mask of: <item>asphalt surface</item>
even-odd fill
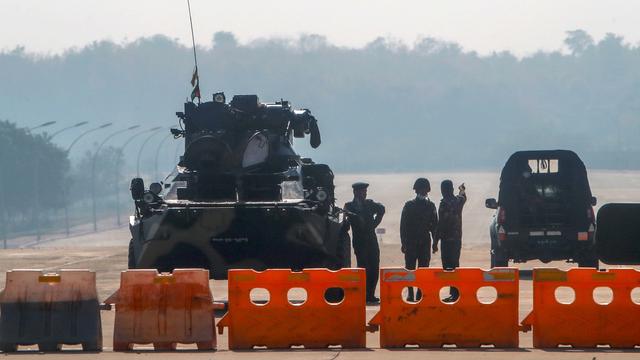
[[[475,350],[463,349],[419,349],[387,350],[379,348],[378,333],[368,333],[367,338],[368,349],[358,350],[312,350],[298,349],[287,351],[258,350],[254,351],[228,351],[226,331],[224,335],[218,335],[218,351],[214,353],[208,352],[203,353],[194,351],[195,347],[190,345],[179,346],[178,352],[161,352],[162,358],[189,359],[241,358],[272,359],[290,358],[295,359],[333,359],[337,358],[358,359],[383,359],[400,355],[406,359],[416,358],[451,359],[461,357],[470,357],[498,359],[564,359],[639,358],[640,349],[627,351],[601,349],[593,350],[566,349],[549,351],[532,349],[531,333],[520,333],[520,349],[501,350],[488,348]],[[122,247],[108,247],[13,249],[0,251],[0,271],[18,268],[39,268],[53,271],[62,268],[89,268],[97,271],[97,285],[100,299],[104,299],[118,289],[119,273],[126,267],[126,250]],[[102,311],[104,346],[104,353],[95,354],[83,353],[76,347],[66,346],[63,353],[47,353],[46,358],[57,359],[81,358],[124,359],[134,356],[142,358],[160,355],[152,350],[152,346],[137,346],[132,353],[113,353],[111,349],[114,315],[115,311]],[[532,284],[530,280],[520,280],[520,302],[519,316],[522,320],[532,308]],[[471,267],[481,267],[485,262],[488,249],[467,247],[463,251],[463,263]],[[382,247],[382,261],[384,265],[393,266],[400,265],[401,258],[396,244],[387,244]],[[215,301],[224,301],[227,297],[226,281],[211,280],[211,285]],[[35,346],[21,348],[20,354],[8,355],[28,359],[42,356]],[[378,306],[367,306],[367,318],[370,319],[378,310]],[[557,267],[568,268],[567,264],[557,263]],[[0,286],[4,287],[4,275],[0,281]]]
[[[387,350],[379,348],[378,333],[367,333],[367,349],[357,350],[344,350],[338,349],[316,350],[297,349],[284,351],[263,350],[247,351],[229,351],[227,343],[227,334],[218,335],[218,352],[196,352],[194,346],[180,346],[176,352],[154,352],[150,346],[142,346],[129,353],[115,353],[111,351],[114,311],[106,311],[102,313],[105,349],[103,353],[82,353],[75,347],[65,347],[63,353],[48,353],[44,356],[49,359],[120,359],[139,358],[190,359],[243,358],[264,359],[383,359],[399,356],[408,359],[446,359],[465,358],[488,359],[604,359],[608,358],[637,359],[640,355],[640,350],[575,349],[540,350],[532,348],[531,332],[520,334],[520,348],[505,350],[488,348],[472,350],[466,349],[415,349]],[[402,203],[411,197],[411,186],[416,176],[426,175],[431,179],[433,188],[437,189],[440,180],[450,176],[455,182],[466,182],[470,200],[465,208],[464,243],[461,262],[464,266],[486,268],[489,262],[488,225],[492,212],[484,208],[484,197],[496,196],[498,175],[494,173],[457,173],[453,174],[347,175],[337,177],[339,204],[350,198],[348,184],[357,180],[368,180],[371,184],[369,195],[387,206],[387,214],[382,224],[388,231],[383,237],[381,262],[383,266],[401,266],[403,262],[399,248],[397,230]],[[126,267],[128,231],[125,227],[91,234],[84,233],[67,238],[53,238],[27,248],[0,250],[0,288],[4,288],[4,272],[9,269],[32,268],[54,271],[62,268],[91,269],[97,271],[97,284],[100,300],[105,299],[118,288],[119,275]],[[634,172],[613,173],[601,171],[590,175],[594,195],[598,196],[600,204],[616,201],[640,202],[640,173]],[[532,310],[532,285],[530,280],[522,279],[520,283],[520,300],[519,316],[522,320]],[[227,297],[226,281],[210,281],[215,301],[224,301]],[[21,347],[19,354],[0,354],[21,359],[42,358],[36,347]],[[571,267],[561,262],[546,264],[531,262],[517,267],[525,270],[538,266]],[[367,306],[367,319],[371,318],[378,311],[378,306]],[[432,266],[441,266],[437,255],[433,257]],[[435,191],[430,195],[436,202],[439,198],[439,193]]]

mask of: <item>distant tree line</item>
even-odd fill
[[[97,153],[87,150],[83,157],[72,167],[66,150],[53,143],[47,133],[34,134],[28,128],[20,127],[11,121],[0,121],[0,238],[35,234],[38,229],[43,233],[55,230],[61,231],[65,225],[62,218],[64,208],[75,210],[71,214],[71,224],[89,222],[88,213],[92,191],[91,182],[95,181],[96,196],[101,209],[108,207],[113,214],[113,199],[116,189],[122,190],[125,182],[122,173],[124,162],[120,150],[109,146]],[[91,169],[95,160],[95,177],[91,177]]]
[[[410,46],[381,37],[359,49],[334,46],[321,36],[308,35],[293,39],[264,39],[241,45],[232,34],[223,32],[214,34],[211,47],[197,49],[203,96],[208,100],[215,91],[223,90],[229,95],[255,93],[264,101],[288,99],[296,106],[309,108],[320,121],[324,144],[316,151],[311,151],[304,141],[298,141],[304,155],[331,164],[337,171],[403,171],[433,169],[498,169],[512,151],[528,148],[566,148],[576,150],[592,168],[640,168],[640,48],[613,33],[596,42],[587,32],[577,30],[566,33],[565,48],[554,52],[540,52],[519,58],[506,51],[483,56],[452,43],[425,37]],[[191,50],[166,37],[156,36],[121,45],[106,41],[52,56],[31,54],[24,47],[0,53],[0,117],[25,125],[35,124],[45,117],[69,122],[89,120],[95,123],[110,121],[121,127],[136,123],[146,127],[175,124],[174,112],[180,110],[191,90],[189,82],[193,68]],[[169,169],[174,160],[170,150],[161,158],[163,169]],[[91,141],[86,141],[76,148],[82,152],[91,148]],[[55,139],[61,143],[69,143],[72,133]]]

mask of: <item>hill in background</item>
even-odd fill
[[[330,164],[338,171],[408,171],[428,169],[498,169],[514,150],[526,148],[568,148],[577,151],[591,168],[640,168],[640,120],[640,48],[612,34],[597,42],[582,30],[567,32],[566,50],[518,58],[507,52],[484,56],[465,51],[456,44],[425,38],[410,46],[381,38],[359,49],[336,47],[320,36],[310,35],[294,39],[266,39],[240,45],[232,34],[223,32],[214,34],[211,47],[197,50],[203,95],[208,100],[213,92],[223,90],[228,95],[257,93],[263,101],[289,100],[297,107],[310,108],[319,120],[324,144],[313,153],[303,140],[298,145],[303,154]],[[193,68],[191,50],[166,37],[156,36],[125,44],[100,42],[56,56],[36,55],[20,47],[0,54],[0,118],[29,127],[52,119],[64,125],[86,120],[94,124],[114,122],[113,130],[140,123],[144,127],[176,125],[174,113],[182,110],[182,103],[191,91],[189,82]],[[76,158],[100,138],[97,134],[76,147]],[[163,167],[168,169],[172,165],[175,146],[167,146]],[[66,132],[54,140],[64,148],[77,134]]]

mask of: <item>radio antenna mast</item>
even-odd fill
[[[193,88],[191,95],[192,102],[197,96],[198,100],[198,104],[200,104],[201,98],[199,84],[199,78],[197,58],[196,51],[196,46],[195,42],[193,26],[192,17],[190,6],[190,0],[187,0],[188,9],[190,24],[191,33],[193,50],[194,62],[195,67],[194,70],[191,81]]]

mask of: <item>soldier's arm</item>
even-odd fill
[[[435,242],[437,238],[438,218],[438,214],[434,204],[432,202],[430,211],[431,209],[432,215],[431,213],[432,220],[431,235]]]
[[[373,224],[374,228],[378,226],[380,224],[385,213],[385,207],[380,203],[374,203],[376,208],[375,209],[375,217],[374,222]]]
[[[348,235],[348,233],[351,228],[350,216],[345,212],[344,214],[344,218],[345,220],[343,226],[343,231],[347,233]],[[348,205],[346,202],[345,204],[343,207],[343,208],[345,211],[349,211]]]
[[[402,211],[401,215],[400,226],[400,232],[401,244],[403,248],[406,246],[407,236],[407,231],[406,226],[407,226],[406,222],[406,218],[408,215],[408,204],[405,204]]]
[[[345,216],[345,221],[343,221],[343,223],[340,229],[340,233],[342,237],[346,238],[349,243],[350,241],[350,237],[349,232],[350,228],[350,224],[347,218]]]
[[[435,208],[435,204],[432,204],[431,208],[432,214],[434,221],[434,226],[431,230],[432,238],[433,238],[432,249],[432,253],[435,254],[438,250],[438,243],[440,239],[439,236],[440,223],[438,220],[438,214]]]
[[[466,194],[463,193],[463,194],[457,196],[457,200],[456,209],[455,208],[456,213],[462,213],[464,205],[465,205],[467,199]]]
[[[444,202],[441,202],[438,209],[438,225],[436,229],[436,235],[434,239],[434,244],[437,244],[439,240],[441,240],[447,221],[447,213],[446,208],[444,204]]]
[[[459,193],[457,197],[458,197],[460,206],[462,209],[462,207],[466,202],[467,201],[466,188],[462,183],[459,188]]]

